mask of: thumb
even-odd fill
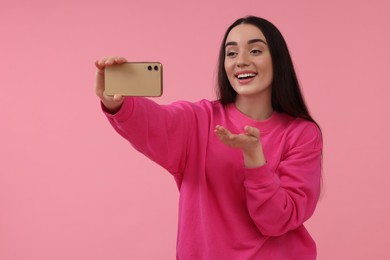
[[[244,129],[246,134],[249,135],[253,136],[257,138],[260,138],[260,130],[257,128],[249,126],[245,126],[245,128]]]
[[[119,94],[115,94],[113,97],[113,100],[117,102],[122,102],[124,98],[123,96]]]

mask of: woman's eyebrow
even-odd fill
[[[249,40],[248,43],[249,44],[260,42],[265,44],[266,45],[267,45],[266,41],[265,41],[261,39],[251,39],[253,40]]]
[[[251,44],[259,42],[264,43],[266,46],[267,44],[264,40],[257,38],[259,39],[252,39],[247,42],[249,44]],[[228,46],[237,46],[238,44],[238,43],[234,41],[230,41],[231,42],[227,42],[225,45],[225,49]]]

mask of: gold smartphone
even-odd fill
[[[119,94],[123,96],[133,96],[156,97],[161,96],[163,91],[162,84],[162,64],[159,62],[127,62],[122,64],[110,66],[105,68],[105,93],[108,95],[112,95]]]

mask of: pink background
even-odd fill
[[[2,113],[0,130],[0,260],[38,259],[42,260],[63,259],[174,259],[176,234],[178,192],[173,180],[165,171],[136,152],[118,135],[113,131],[100,110],[98,100],[94,93],[94,60],[107,55],[122,55],[133,61],[161,61],[164,65],[165,94],[157,102],[166,103],[180,99],[194,101],[204,98],[213,99],[218,47],[226,28],[237,18],[250,14],[264,17],[274,22],[283,33],[289,45],[308,105],[321,126],[325,138],[323,195],[316,212],[307,225],[318,244],[318,259],[390,259],[388,237],[390,230],[390,216],[389,111],[390,5],[388,1],[308,1],[257,0],[249,1],[131,1],[127,0],[93,1],[73,1],[16,0],[0,2],[0,62],[1,84],[0,104]]]

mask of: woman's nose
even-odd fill
[[[246,54],[247,53],[239,53],[237,59],[237,63],[235,64],[239,67],[244,67],[249,65],[248,58]]]

